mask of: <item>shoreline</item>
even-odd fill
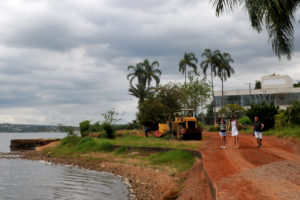
[[[158,170],[148,167],[143,167],[126,164],[103,161],[100,159],[91,159],[75,157],[76,158],[60,157],[50,157],[36,150],[21,152],[20,151],[21,159],[37,161],[43,161],[48,162],[54,165],[63,165],[77,167],[100,172],[110,173],[116,176],[118,176],[125,180],[122,182],[128,187],[129,191],[129,200],[151,200],[168,199],[170,200],[178,198],[179,193],[178,189],[178,185],[174,179],[176,178],[171,176],[166,172]]]

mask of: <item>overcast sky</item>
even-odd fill
[[[178,63],[185,52],[194,52],[199,58],[205,48],[217,49],[230,53],[235,61],[234,66],[236,73],[225,84],[225,89],[247,89],[246,82],[253,82],[262,76],[271,74],[275,72],[284,75],[290,75],[294,81],[300,80],[300,24],[295,24],[295,52],[291,61],[279,60],[274,55],[265,32],[259,34],[251,28],[248,17],[243,9],[237,9],[233,14],[223,15],[218,19],[209,0],[143,0],[139,1],[125,0],[12,0],[8,1],[0,1],[1,16],[0,21],[0,123],[45,124],[54,124],[77,125],[81,121],[88,119],[94,122],[101,119],[101,113],[113,108],[121,114],[122,123],[129,122],[135,118],[137,100],[128,94],[127,66],[141,61],[146,58],[159,61],[162,74],[161,79],[163,83],[174,80],[183,81],[183,75],[178,72]],[[216,80],[216,88],[220,89],[220,82]],[[299,11],[295,19],[300,19]]]

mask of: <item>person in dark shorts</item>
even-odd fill
[[[260,121],[258,116],[255,116],[255,117],[252,128],[256,139],[257,141],[257,148],[260,148],[262,145],[262,131],[264,127],[264,124]]]
[[[222,117],[218,124],[219,124],[219,133],[221,137],[221,148],[225,149],[226,147],[226,132],[227,128],[226,123],[223,117]]]

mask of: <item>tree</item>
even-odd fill
[[[269,104],[267,104],[264,102],[260,103],[262,104],[251,104],[250,108],[246,111],[246,115],[252,120],[254,120],[254,116],[258,116],[260,120],[265,126],[265,130],[269,129],[274,127],[275,121],[275,115],[279,113],[278,112],[279,107],[274,105],[273,103]]]
[[[229,117],[232,116],[236,116],[234,117],[238,118],[243,114],[245,113],[245,109],[241,106],[237,104],[228,104],[224,106],[225,107],[218,112],[224,114]]]
[[[225,52],[226,53],[221,53],[221,52],[217,50],[216,53],[217,74],[220,79],[221,79],[222,85],[222,100],[221,105],[222,103],[222,108],[224,108],[224,81],[225,81],[232,76],[230,75],[234,73],[234,70],[230,64],[234,62],[230,54]]]
[[[207,73],[207,69],[210,68],[211,82],[212,99],[213,106],[214,120],[216,121],[215,101],[214,96],[214,90],[213,77],[217,76],[216,75],[217,63],[217,59],[216,54],[217,56],[218,52],[216,49],[213,53],[211,50],[212,49],[205,49],[203,53],[201,55],[202,59],[203,57],[207,58],[205,60],[201,62],[200,66],[202,69],[206,77]]]
[[[128,66],[128,71],[134,71],[132,72],[127,75],[127,78],[130,82],[131,87],[132,85],[132,83],[135,78],[139,79],[138,80],[138,84],[140,84],[144,83],[146,87],[146,81],[147,81],[146,79],[145,70],[142,64],[140,63],[136,64],[135,66],[133,65]]]
[[[85,120],[85,121],[80,122],[80,129],[81,137],[85,137],[88,136],[90,127],[90,122],[89,120]]]
[[[186,78],[187,66],[191,67],[196,75],[197,73],[197,66],[196,64],[198,61],[194,53],[185,53],[183,59],[180,60],[179,65],[179,71],[181,72],[183,72],[181,73],[185,75],[185,85],[186,83]]]
[[[255,82],[255,89],[261,89],[261,81],[257,80]]]
[[[300,4],[300,0],[270,0],[266,1],[256,0],[213,0],[213,4],[216,9],[217,16],[226,11],[231,13],[236,6],[243,6],[247,11],[251,22],[251,26],[257,31],[261,33],[263,24],[267,31],[269,36],[269,40],[271,41],[273,50],[280,60],[281,56],[285,56],[290,60],[294,45],[294,29],[293,24],[296,11]]]
[[[161,71],[160,70],[155,68],[155,67],[159,67],[159,63],[158,61],[154,61],[150,64],[149,60],[147,59],[145,59],[143,63],[140,64],[143,65],[145,72],[145,77],[147,81],[148,87],[149,88],[151,84],[151,81],[154,79],[156,83],[156,86],[158,86],[160,82],[160,80],[159,76],[161,75]]]
[[[101,114],[101,116],[102,116],[104,120],[103,119],[103,123],[106,123],[113,124],[113,123],[121,120],[122,119],[118,118],[119,113],[117,113],[114,109],[110,109],[112,110],[108,110],[107,112]]]
[[[300,102],[299,100],[294,102],[293,103],[293,104],[286,109],[285,114],[287,117],[289,126],[290,125],[300,125]]]
[[[130,86],[128,90],[130,95],[131,95],[139,99],[138,104],[139,105],[144,102],[145,99],[153,92],[154,88],[150,87],[151,88],[146,87],[146,84],[144,83],[140,83],[136,84],[136,87],[135,87],[131,85]]]
[[[298,81],[298,82],[293,84],[293,87],[300,87],[300,81]]]
[[[186,88],[183,84],[181,87],[184,92],[186,89],[186,94],[184,100],[184,104],[187,105],[188,108],[192,108],[196,110],[199,106],[203,106],[206,103],[210,96],[211,90],[210,91],[210,86],[205,78],[200,80],[199,79],[197,76],[195,77],[191,74],[189,74],[189,82],[186,86]]]
[[[169,121],[169,122],[174,118],[174,113],[179,111],[181,109],[182,101],[182,91],[179,84],[173,83],[169,83],[161,86],[158,86],[152,94],[142,103],[141,102],[139,113],[136,115],[141,124],[147,126],[156,127],[159,122],[162,123]]]
[[[153,61],[155,62],[150,63],[148,59],[145,59],[144,62],[137,63],[134,67],[133,65],[128,66],[128,71],[132,71],[127,75],[127,79],[130,81],[130,85],[128,90],[130,95],[137,97],[139,99],[139,103],[138,104],[142,103],[147,96],[153,91],[153,88],[149,85],[151,85],[151,81],[154,79],[156,83],[156,85],[158,85],[160,81],[159,76],[161,75],[161,71],[160,70],[155,68],[157,66],[158,68],[159,64],[158,61]],[[132,84],[132,83],[135,78],[137,78],[137,83],[134,88]]]

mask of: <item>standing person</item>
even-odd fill
[[[232,136],[234,139],[234,146],[237,148],[239,148],[238,139],[239,132],[238,131],[237,125],[239,125],[239,122],[234,118],[236,117],[232,116],[230,122],[229,127],[231,127]]]
[[[146,126],[145,129],[145,137],[148,137],[148,133],[150,132],[150,128]]]
[[[225,149],[226,147],[226,132],[227,128],[226,123],[223,117],[222,117],[219,123],[219,131],[221,138],[221,148]]]
[[[255,116],[254,122],[252,128],[255,135],[255,137],[257,141],[257,148],[260,148],[262,144],[262,131],[264,127],[264,124],[260,121],[258,116]]]

